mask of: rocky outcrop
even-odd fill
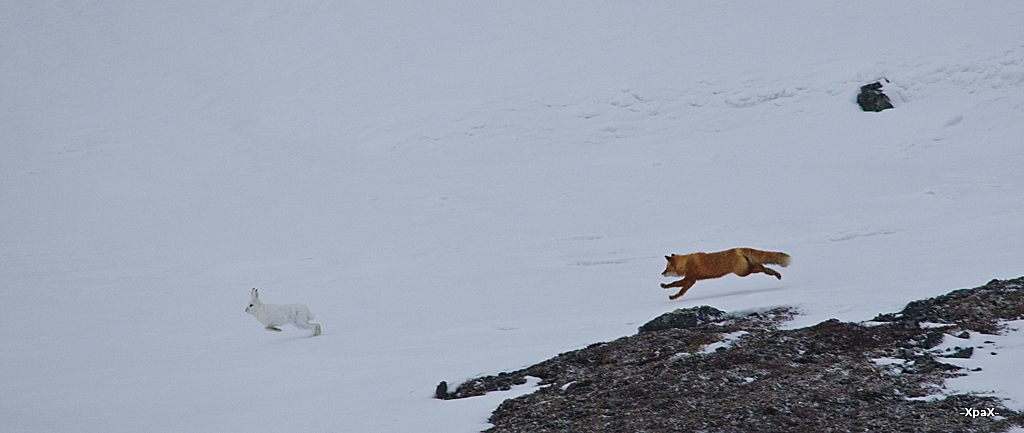
[[[993,281],[987,285],[909,304],[901,313],[879,315],[869,324],[847,323],[832,319],[804,329],[782,330],[778,327],[796,312],[785,308],[733,317],[709,306],[672,311],[642,326],[639,334],[565,353],[523,370],[470,380],[451,392],[439,385],[436,397],[446,399],[472,396],[526,382],[526,375],[542,379],[538,391],[506,401],[491,414],[492,432],[648,432],[703,431],[726,432],[787,431],[996,432],[1024,424],[1024,415],[1005,408],[997,398],[965,394],[933,398],[945,379],[963,374],[959,367],[944,362],[932,348],[941,343],[943,335],[974,331],[986,333],[1000,332],[1000,321],[1024,318],[1024,277],[1015,280]],[[998,412],[998,417],[964,417],[966,410]],[[726,343],[709,353],[708,343]],[[972,356],[965,349],[948,356]]]

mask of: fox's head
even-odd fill
[[[685,277],[685,267],[687,256],[681,256],[674,254],[670,256],[665,256],[668,265],[661,275],[668,277]]]

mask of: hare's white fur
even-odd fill
[[[313,330],[313,336],[321,335],[321,325],[309,322],[314,317],[305,305],[301,304],[290,304],[286,305],[264,304],[258,299],[258,291],[253,287],[251,294],[251,302],[244,311],[254,316],[261,324],[266,325],[266,329],[274,331],[282,331],[277,327],[288,324],[291,324],[301,329]]]

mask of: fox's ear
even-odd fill
[[[669,256],[665,256],[666,260],[670,260],[672,258]]]

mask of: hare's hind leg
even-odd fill
[[[279,328],[272,325],[268,325],[265,329],[272,331],[279,332],[283,331]]]
[[[307,309],[303,308],[298,310],[294,321],[295,326],[304,329],[313,331],[313,336],[317,336],[321,334],[321,326],[318,324],[310,322],[312,315]]]
[[[306,322],[298,321],[294,325],[302,329],[311,330],[313,331],[313,336],[317,336],[321,334],[321,328],[320,324],[308,322],[308,318]]]

